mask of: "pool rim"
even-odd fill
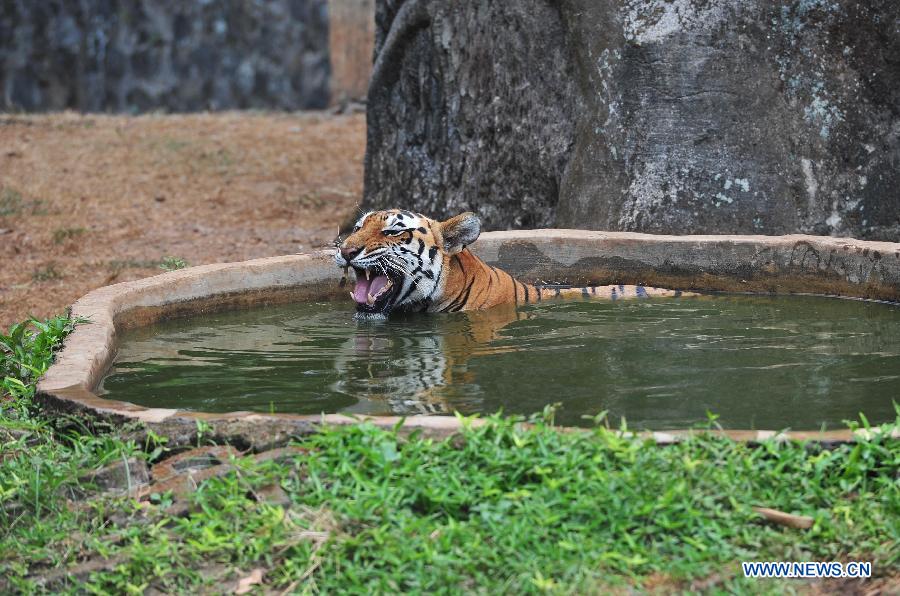
[[[134,422],[161,435],[173,436],[175,444],[189,443],[199,427],[207,424],[218,439],[250,445],[285,443],[290,437],[311,433],[320,425],[356,424],[363,419],[386,429],[401,425],[404,431],[420,430],[425,436],[442,437],[458,432],[465,425],[484,425],[485,419],[460,419],[454,416],[374,416],[267,414],[244,412],[209,413],[165,408],[151,408],[103,398],[94,392],[115,357],[117,331],[169,318],[214,311],[316,299],[333,299],[347,293],[341,286],[342,273],[333,263],[333,249],[307,253],[193,267],[95,289],[74,303],[70,315],[90,319],[91,323],[78,325],[66,340],[55,361],[38,383],[35,400],[51,412],[77,414],[118,425]],[[552,281],[582,285],[586,283],[642,283],[676,289],[775,294],[812,294],[900,302],[900,243],[799,235],[779,236],[678,236],[555,229],[485,233],[471,248],[484,259],[528,281]],[[699,432],[710,432],[736,441],[751,442],[776,439],[841,443],[871,436],[870,430],[731,430],[675,429],[659,431],[628,431],[629,435],[667,445]],[[559,427],[567,432],[590,429]]]

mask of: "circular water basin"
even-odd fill
[[[450,315],[409,315],[378,324],[355,322],[330,251],[193,268],[95,290],[74,305],[72,314],[92,320],[77,328],[37,389],[46,406],[122,422],[135,421],[171,436],[190,437],[201,419],[248,444],[269,441],[308,431],[320,422],[351,423],[361,415],[386,426],[399,422],[439,435],[455,431],[461,422],[450,413],[533,413],[552,403],[561,403],[556,420],[565,425],[587,424],[603,410],[616,425],[621,417],[659,442],[674,440],[713,411],[729,436],[753,441],[790,428],[790,436],[828,440],[851,440],[841,421],[864,413],[874,423],[893,419],[892,398],[900,386],[900,308],[890,303],[900,299],[900,244],[802,236],[665,236],[561,230],[485,233],[472,248],[482,259],[527,281],[580,285],[637,284],[710,292],[702,298],[610,303],[578,301]],[[881,303],[797,295],[816,294],[889,302]]]
[[[863,411],[872,425],[895,420],[892,400],[900,394],[900,307],[862,301],[806,296],[725,295],[675,299],[599,301],[552,301],[526,307],[443,314],[396,316],[387,321],[358,322],[351,319],[346,301],[301,303],[195,316],[124,331],[113,364],[96,391],[103,397],[145,406],[215,412],[242,410],[299,414],[340,413],[373,416],[501,412],[524,415],[539,414],[548,403],[557,403],[556,422],[568,426],[590,425],[600,411],[616,424],[624,418],[631,428],[649,430],[689,427],[707,422],[707,412],[718,414],[717,423],[726,428],[841,428]]]

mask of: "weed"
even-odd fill
[[[46,206],[43,200],[39,199],[27,199],[18,191],[9,187],[0,190],[0,217],[5,216],[12,216],[26,214],[38,216],[47,214]]]
[[[163,493],[140,509],[126,500],[96,504],[77,515],[68,510],[61,496],[77,476],[113,457],[136,453],[135,445],[109,438],[78,436],[72,448],[50,447],[0,463],[0,490],[15,507],[17,521],[0,542],[0,552],[17,553],[0,568],[14,586],[26,586],[45,573],[47,562],[61,570],[78,570],[78,561],[110,562],[60,588],[103,593],[127,591],[151,585],[164,592],[202,591],[222,579],[213,571],[223,566],[247,570],[264,567],[267,587],[280,590],[301,584],[305,590],[328,592],[602,592],[614,586],[638,587],[662,577],[672,589],[688,589],[693,581],[718,575],[722,591],[752,591],[761,587],[739,576],[738,560],[870,559],[882,575],[898,564],[895,547],[899,441],[885,435],[830,451],[771,441],[757,447],[703,435],[663,449],[604,429],[563,434],[538,419],[532,428],[522,428],[521,420],[492,417],[485,426],[465,429],[455,440],[438,441],[409,437],[365,423],[352,427],[323,429],[300,442],[310,454],[259,463],[250,458],[234,459],[235,472],[199,483],[186,517],[168,518],[164,511],[172,499]],[[763,524],[749,507],[761,504],[814,517],[814,528],[803,533]],[[274,483],[289,496],[288,506],[274,506],[252,497]],[[91,538],[78,544],[78,557],[71,556],[70,533]]]
[[[53,231],[53,242],[58,245],[82,235],[87,232],[87,229],[82,227],[78,227],[76,228],[59,228]]]
[[[76,323],[86,323],[85,319],[74,321],[67,317],[59,316],[46,321],[42,321],[32,318],[24,322],[13,325],[9,330],[7,335],[0,334],[0,390],[14,398],[29,399],[34,393],[34,384],[50,365],[55,351],[61,344],[64,338],[73,330]]]
[[[754,446],[700,433],[664,449],[604,427],[563,433],[552,427],[553,407],[531,419],[491,417],[481,426],[466,424],[458,436],[437,441],[366,423],[318,430],[297,442],[305,451],[275,459],[233,458],[231,473],[199,482],[183,516],[167,513],[174,495],[162,492],[144,503],[98,495],[68,499],[83,490],[79,481],[96,468],[124,458],[155,459],[166,451],[166,438],[150,433],[146,446],[81,428],[64,432],[29,409],[16,419],[0,407],[0,592],[186,593],[227,591],[226,584],[263,568],[261,590],[285,592],[374,593],[583,593],[704,590],[726,593],[778,593],[805,589],[796,579],[762,582],[742,578],[739,560],[870,560],[876,576],[890,577],[900,565],[900,436],[900,418],[875,433],[864,418],[850,426],[873,431],[855,443],[827,449],[818,445],[768,440]],[[0,365],[11,394],[26,398],[73,322],[59,317],[44,323],[32,320],[0,337]],[[813,528],[802,532],[764,523],[750,507],[759,505],[814,518]],[[278,506],[259,497],[274,486],[288,497]],[[196,427],[202,443],[216,436],[211,422]]]
[[[3,188],[0,192],[0,216],[18,215],[22,211],[22,207],[24,203],[22,196],[19,192],[11,188]]]
[[[118,273],[126,269],[151,269],[158,268],[167,271],[171,271],[180,269],[190,266],[183,258],[172,256],[167,256],[159,260],[145,260],[135,259],[113,260],[108,261],[106,265],[109,270],[115,273]]]
[[[191,146],[191,143],[187,141],[170,137],[164,137],[161,142],[162,148],[167,151],[174,152],[179,152]]]
[[[39,269],[35,269],[32,273],[32,280],[38,282],[53,281],[63,279],[63,274],[56,269],[56,264],[52,262]]]
[[[185,268],[189,266],[187,262],[182,258],[174,256],[166,256],[161,261],[158,267],[166,271],[172,271]]]
[[[222,173],[226,172],[235,162],[235,159],[231,152],[224,148],[219,148],[201,152],[198,157],[198,161],[215,169]]]
[[[129,259],[125,259],[123,260],[111,260],[107,262],[107,268],[114,273],[118,273],[126,269],[150,269],[160,267],[160,261]]]
[[[198,419],[196,422],[196,429],[197,433],[196,438],[196,442],[198,447],[202,445],[204,441],[204,437],[208,435],[212,434],[213,428],[208,422]]]
[[[297,200],[300,207],[305,208],[321,208],[327,203],[318,191],[312,191],[300,195]]]
[[[91,129],[96,127],[96,121],[91,119],[82,118],[78,118],[77,120],[69,122],[61,122],[57,124],[55,128],[58,130],[64,130],[78,127],[87,129]]]

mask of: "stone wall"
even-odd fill
[[[885,0],[566,0],[551,2],[531,0],[441,2],[378,0],[376,8],[376,61],[370,90],[364,204],[369,207],[402,206],[441,216],[474,209],[492,229],[547,226],[666,233],[814,233],[900,241],[900,2]]]
[[[50,111],[64,109],[139,112],[150,110],[183,111],[256,108],[296,110],[326,107],[330,100],[327,0],[188,0],[0,0],[0,110]]]

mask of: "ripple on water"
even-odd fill
[[[108,397],[149,406],[214,411],[247,410],[315,414],[322,412],[385,414],[505,412],[531,414],[554,402],[563,403],[556,421],[577,426],[604,409],[615,423],[624,416],[631,427],[658,429],[690,426],[705,421],[707,411],[718,413],[725,428],[805,429],[834,428],[864,412],[872,424],[895,419],[893,401],[900,393],[900,308],[891,305],[805,296],[783,297],[721,296],[713,298],[615,302],[546,302],[517,311],[503,308],[477,313],[402,316],[385,322],[357,323],[348,304],[302,304],[198,317],[125,332],[115,361],[99,390]]]

